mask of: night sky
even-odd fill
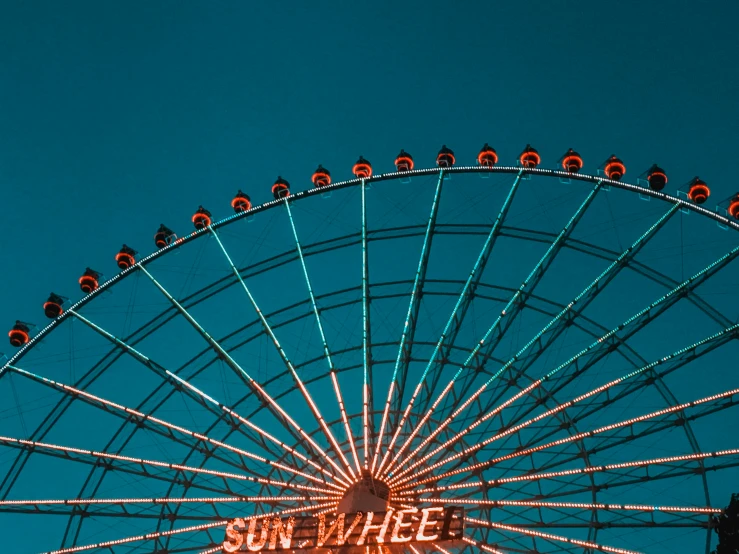
[[[548,168],[571,146],[581,153],[590,172],[613,152],[626,162],[628,181],[656,162],[669,171],[671,188],[699,175],[712,186],[709,208],[739,190],[732,168],[739,142],[739,86],[737,26],[739,3],[727,1],[521,2],[356,1],[352,2],[24,2],[0,1],[0,185],[5,229],[0,245],[1,327],[10,328],[16,319],[46,325],[41,305],[51,291],[78,299],[77,279],[88,265],[111,277],[117,271],[113,258],[124,241],[142,253],[153,252],[152,235],[161,222],[183,233],[191,231],[190,216],[201,203],[219,219],[232,213],[228,202],[242,188],[256,204],[271,200],[270,187],[278,174],[288,179],[296,190],[308,189],[310,174],[318,163],[330,168],[335,180],[351,178],[350,168],[360,154],[371,160],[377,171],[389,171],[400,147],[413,153],[417,167],[431,167],[442,143],[453,148],[460,163],[472,163],[482,143],[489,142],[508,165],[528,142],[538,149]],[[0,353],[12,351],[4,338]]]

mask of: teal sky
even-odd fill
[[[4,198],[6,232],[1,245],[4,325],[16,319],[41,320],[38,307],[50,290],[69,292],[86,265],[111,273],[113,254],[124,240],[146,253],[159,222],[189,226],[189,215],[202,203],[218,215],[228,213],[228,200],[241,187],[258,202],[268,199],[268,187],[278,173],[305,188],[314,166],[320,162],[345,177],[359,153],[386,170],[401,147],[413,152],[420,165],[430,164],[442,142],[451,145],[461,158],[471,159],[486,140],[497,148],[503,159],[512,159],[528,141],[550,161],[572,146],[580,150],[590,166],[615,152],[636,172],[658,160],[678,183],[699,174],[718,189],[716,198],[727,196],[738,187],[725,169],[739,143],[739,118],[736,25],[739,7],[735,2],[596,2],[462,3],[432,2],[159,2],[109,3],[3,2],[0,24],[0,186]]]
[[[400,148],[413,153],[417,168],[431,166],[442,143],[454,149],[459,163],[472,163],[483,142],[495,147],[502,163],[511,164],[527,142],[537,148],[548,168],[571,146],[583,155],[588,173],[614,152],[626,163],[629,183],[656,161],[669,172],[669,193],[698,174],[712,187],[709,207],[739,191],[732,167],[739,141],[738,3],[729,1],[519,2],[358,1],[350,2],[65,2],[0,0],[0,186],[5,228],[0,245],[2,303],[0,325],[9,329],[17,319],[46,326],[41,306],[51,291],[76,299],[82,297],[76,281],[88,265],[109,277],[117,272],[113,257],[124,241],[144,255],[154,250],[152,235],[161,222],[183,235],[192,231],[190,216],[202,203],[217,219],[232,214],[229,202],[238,188],[248,193],[256,205],[271,199],[270,188],[278,174],[289,180],[296,191],[310,188],[310,175],[319,162],[331,170],[334,180],[349,179],[351,166],[360,154],[372,161],[377,172],[389,171]],[[424,198],[414,217],[427,217],[430,195]],[[673,385],[690,396],[689,380]],[[13,351],[3,338],[0,354]],[[464,199],[458,196],[449,203],[457,209]],[[494,218],[502,198],[488,210]],[[314,225],[303,214],[302,227]]]

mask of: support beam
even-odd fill
[[[288,196],[285,196],[284,202],[291,226],[304,277],[320,337],[325,358],[328,365],[329,371],[344,427],[346,437],[350,447],[357,472],[362,473],[357,453],[353,434],[348,419],[336,371],[326,337],[305,261],[295,222],[293,218]],[[353,469],[321,415],[319,410],[308,394],[307,390],[297,376],[297,372],[293,370],[293,374],[299,387],[303,390],[306,397],[325,434],[352,477],[357,478]]]
[[[285,427],[291,427],[299,433],[325,461],[329,463],[346,481],[352,481],[343,470],[318,444],[261,386],[258,382],[249,375],[232,357],[195,319],[153,276],[142,264],[140,269],[162,293],[178,311],[211,346],[231,369],[235,372],[256,396],[267,403],[268,408]],[[348,486],[347,482],[342,483]]]
[[[424,283],[436,221],[444,176],[444,169],[440,169],[430,214],[427,223],[418,266],[411,292],[408,311],[399,343],[399,348],[393,372],[383,413],[371,468],[372,473],[374,474],[381,448],[385,431],[391,411],[395,415],[399,411],[404,392],[412,345],[415,334],[416,323],[420,307],[421,295]],[[389,424],[391,429],[396,429],[398,417],[394,415],[394,422]]]

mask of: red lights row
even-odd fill
[[[711,194],[707,183],[695,176],[687,185],[687,197],[696,204],[703,204]],[[608,179],[619,181],[627,171],[624,162],[612,154],[600,167]],[[583,158],[571,148],[557,161],[566,173],[577,174],[583,167]],[[655,164],[645,174],[650,189],[660,191],[666,186],[668,179],[665,171]],[[537,168],[541,162],[541,157],[536,149],[527,144],[518,157],[519,166],[529,169]],[[19,320],[9,333],[11,346],[19,347],[29,342],[29,326]],[[87,295],[98,288],[101,275],[88,267],[79,280],[80,289]],[[124,244],[115,257],[119,270],[127,270],[135,264],[136,251]],[[494,167],[498,162],[498,156],[494,148],[486,143],[477,154],[477,163],[484,167]],[[61,316],[64,299],[52,293],[44,304],[44,314],[52,319]],[[157,248],[167,247],[176,240],[176,234],[162,223],[154,235],[154,241]],[[207,229],[212,223],[212,214],[201,205],[191,218],[196,230]],[[358,178],[370,178],[373,173],[372,164],[361,155],[352,168],[352,173]],[[230,204],[236,213],[245,212],[252,208],[250,197],[239,189]],[[408,172],[414,170],[414,162],[411,154],[401,149],[394,162],[398,172]],[[457,162],[453,151],[444,144],[437,154],[436,163],[438,167],[452,167]],[[331,173],[320,164],[313,174],[311,180],[314,186],[320,188],[331,184]],[[279,176],[270,190],[277,201],[290,195],[290,183]],[[739,220],[739,193],[730,200],[727,210],[731,217]]]

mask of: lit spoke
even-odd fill
[[[511,434],[516,433],[529,426],[569,408],[582,401],[607,392],[612,388],[641,375],[652,371],[657,367],[668,366],[659,374],[660,378],[699,357],[706,354],[733,339],[739,329],[739,323],[724,330],[658,359],[647,365],[635,370],[562,404],[557,405],[553,408],[517,425],[510,425],[504,430],[457,453],[445,458],[437,464],[422,469],[416,476],[423,474],[435,468],[466,456],[483,448],[495,441]],[[544,377],[533,382],[491,412],[490,416],[497,414],[516,400],[530,393],[548,380],[549,376],[558,372],[566,363]],[[456,441],[454,436],[440,446],[437,451],[442,450]],[[480,419],[480,423],[489,418],[485,416]],[[614,398],[610,397],[608,402],[614,402]],[[475,428],[474,422],[470,428]]]
[[[501,551],[491,547],[483,542],[472,539],[468,537],[464,537],[461,539],[471,545],[475,546],[491,554],[506,554]]]
[[[338,497],[290,496],[220,496],[218,497],[171,497],[149,498],[107,498],[53,499],[31,500],[6,500],[0,501],[0,506],[17,506],[84,505],[93,505],[97,504],[110,505],[143,504],[168,504],[201,503],[208,504],[242,502],[262,503],[306,501],[311,500],[329,500]]]
[[[204,435],[166,421],[152,415],[141,412],[107,400],[100,397],[75,388],[32,373],[14,366],[7,366],[13,371],[28,378],[87,401],[90,404],[115,410],[136,418],[141,423],[150,422],[165,428],[195,439],[235,453],[248,458],[305,478],[312,481],[323,483],[321,479],[278,462],[270,460],[255,454],[208,437]]]
[[[46,552],[43,554],[71,554],[77,552],[106,548],[128,543],[155,540],[159,538],[166,537],[182,533],[201,531],[217,527],[225,527],[229,521],[226,520],[214,522],[178,529],[151,533],[129,537],[87,545],[68,548]],[[284,510],[255,516],[245,517],[243,521],[249,521],[269,516],[278,516],[296,513],[313,511],[322,508],[323,505],[311,506]]]
[[[110,548],[123,544],[134,542],[147,541],[182,533],[195,532],[213,528],[226,526],[228,522],[226,520],[166,531],[150,533],[143,535],[132,536],[110,541],[106,541],[88,545],[67,548],[46,552],[43,554],[70,554],[83,551]]]
[[[591,367],[609,352],[612,348],[636,333],[675,304],[688,293],[714,275],[739,255],[739,246],[729,252],[640,311],[604,335],[559,366],[545,375],[541,381],[549,380],[563,369],[571,366],[575,367],[575,376],[579,375]],[[504,408],[539,385],[537,381],[504,403],[489,411],[486,409],[483,416],[477,419],[470,425],[430,453],[421,458],[397,476],[399,478],[461,438],[473,429],[499,412]],[[513,364],[528,347],[529,343],[497,372],[446,421],[450,421],[475,398],[490,383]],[[591,358],[583,363],[579,360],[584,356],[592,353]],[[517,372],[516,379],[525,372],[525,367]],[[572,306],[577,300],[576,298],[560,315]],[[547,326],[551,325],[559,316]]]
[[[371,445],[370,441],[374,434],[374,426],[370,420],[369,411],[374,412],[371,348],[371,332],[369,302],[369,268],[367,234],[366,191],[366,181],[362,178],[361,188],[362,228],[361,232],[362,248],[362,304],[363,326],[363,433],[364,470],[368,470]]]
[[[464,519],[469,523],[492,528],[526,535],[539,538],[580,546],[587,549],[592,549],[617,554],[640,554],[639,552],[608,546],[588,541],[570,538],[558,535],[536,531],[516,526],[508,525],[471,518],[468,517]]]
[[[286,195],[284,202],[289,218],[295,242],[312,307],[321,339],[325,358],[328,364],[332,383],[339,407],[347,439],[358,471],[362,472],[360,466],[353,435],[349,423],[335,368],[327,341],[306,265],[301,244],[298,237],[297,230],[292,214],[288,197]],[[354,478],[355,474],[350,464],[336,440],[302,382],[298,377],[296,371],[290,366],[294,377],[309,403],[324,432],[342,461]]]
[[[327,438],[331,443],[336,453],[347,465],[351,472],[351,468],[347,463],[345,458],[335,439],[328,429],[323,418],[308,392],[302,381],[298,376],[295,368],[286,353],[256,301],[215,230],[211,227],[209,227],[210,232],[215,238],[231,268],[245,292],[251,304],[258,316],[264,330],[274,345],[283,362],[293,377],[308,405],[317,421],[321,426]],[[315,306],[312,290],[310,290],[311,298]]]
[[[461,413],[468,407],[501,375],[508,369],[534,344],[541,340],[548,333],[550,334],[548,343],[537,350],[540,355],[567,327],[570,318],[577,315],[574,309],[576,304],[581,314],[585,308],[619,273],[678,210],[679,205],[673,205],[666,213],[615,260],[592,282],[579,294],[509,360],[433,431],[405,460],[406,463],[417,457],[422,450]],[[461,366],[467,369],[473,361],[479,358],[477,366],[482,367],[493,354],[490,344],[494,345],[495,341],[489,343],[489,338],[498,327],[500,316],[488,330]],[[473,381],[470,380],[468,384],[462,387],[462,396]],[[436,454],[421,457],[422,463]],[[484,345],[488,345],[485,352],[480,353]],[[408,469],[395,476],[401,476],[408,472]],[[488,405],[482,412],[488,411],[492,407]]]
[[[511,205],[523,174],[522,169],[516,177],[501,208],[450,315],[425,369],[405,409],[378,469],[378,474],[383,475],[382,471],[388,458],[391,454],[395,443],[428,376],[432,374],[432,383],[428,394],[432,394],[444,365],[444,361],[448,358],[460,328],[494,247],[502,225]],[[398,451],[385,473],[389,473],[393,465],[428,419],[436,406],[451,387],[447,386],[433,405],[432,409],[428,410],[421,406],[421,410],[425,413],[424,418],[415,427],[405,442]]]
[[[439,175],[429,218],[427,224],[419,262],[411,292],[409,306],[399,344],[399,349],[390,384],[381,422],[371,469],[374,475],[392,402],[400,404],[403,396],[408,366],[410,362],[410,344],[412,344],[415,332],[417,315],[420,308],[420,294],[425,278],[432,239],[439,207],[439,200],[444,179],[444,170],[440,169]]]
[[[0,436],[0,444],[11,447],[41,452],[46,454],[53,453],[62,454],[64,458],[75,459],[75,456],[100,460],[113,460],[145,466],[150,466],[169,470],[182,471],[213,476],[225,479],[234,479],[255,482],[260,482],[257,478],[243,474],[218,471],[172,463],[133,457],[92,450],[16,438]]]
[[[734,402],[732,397],[739,394],[739,389],[734,389],[693,401],[676,405],[616,423],[603,426],[593,430],[576,434],[538,446],[524,449],[513,453],[451,471],[426,479],[414,482],[417,485],[439,480],[462,473],[473,472],[490,467],[503,461],[522,456],[526,456],[545,449],[595,436],[604,432],[629,426],[658,417],[720,400],[729,399],[732,406]],[[437,468],[446,461],[434,464],[420,473],[425,473]],[[405,480],[400,483],[408,482]]]
[[[338,464],[325,452],[311,436],[300,427],[297,423],[232,357],[211,335],[207,333],[189,313],[151,274],[142,264],[139,269],[146,274],[152,282],[165,296],[179,312],[213,348],[233,371],[246,383],[255,394],[267,402],[275,415],[279,414],[291,426],[311,445],[316,452],[345,478],[351,480]]]
[[[445,497],[443,498],[424,498],[424,502],[435,504],[443,504],[448,503],[497,507],[509,506],[516,507],[545,508],[554,508],[575,509],[597,511],[597,510],[616,511],[664,512],[668,513],[683,512],[698,514],[722,514],[722,509],[707,507],[677,506],[660,506],[629,504],[599,503],[557,502],[500,500],[468,499],[456,497]]]
[[[478,283],[491,252],[496,238],[517,188],[522,172],[519,173],[491,230],[448,322],[417,388],[409,404],[409,408],[404,415],[405,418],[432,364],[435,363],[436,371],[440,373],[444,360],[448,358],[466,310],[473,297]],[[511,308],[522,310],[523,303],[519,299],[526,289],[530,294],[543,276],[561,248],[591,204],[601,186],[600,180],[591,191],[509,301],[502,312],[511,321],[517,314],[511,312]],[[415,426],[410,435],[391,462],[388,473],[403,451],[408,447],[415,436],[424,426],[438,405],[467,365],[466,361],[436,400],[430,410],[426,410],[423,419]],[[454,329],[454,333],[450,338],[443,353],[438,353],[445,342],[450,329]],[[503,314],[494,321],[491,329],[497,329]],[[461,304],[465,308],[456,315]],[[411,460],[415,454],[411,454],[405,461]],[[488,350],[492,353],[494,347]]]
[[[433,431],[404,461],[399,467],[417,457],[424,448],[460,414],[476,400],[501,374],[507,370],[533,345],[540,341],[549,333],[549,341],[545,346],[539,347],[538,353],[543,352],[567,327],[570,317],[578,315],[573,309],[576,304],[580,313],[600,293],[666,223],[678,209],[679,205],[673,205],[667,212],[614,261],[593,281],[522,348]],[[462,368],[468,368],[474,360],[478,360],[476,365],[481,368],[493,354],[488,342],[491,336],[498,327],[499,317],[480,340],[463,364]],[[472,383],[471,379],[462,389],[461,398]],[[422,460],[427,460],[432,456],[423,456]],[[396,476],[401,476],[408,472],[405,470]],[[486,351],[482,352],[482,348],[487,345]],[[486,407],[483,413],[491,408]]]
[[[244,418],[224,404],[216,400],[190,383],[186,380],[155,362],[131,346],[111,334],[77,312],[70,309],[70,313],[94,330],[121,348],[141,363],[152,370],[158,375],[178,388],[183,390],[200,404],[220,416],[224,414],[230,416],[233,420],[256,432],[261,437],[275,444],[288,453],[307,463],[331,479],[336,480],[346,486],[348,485],[323,467],[250,421]],[[243,429],[242,425],[235,425],[235,429]],[[332,484],[323,482],[328,486],[337,486]]]
[[[294,455],[337,482],[345,486],[345,487],[350,485],[334,475],[306,456],[298,452],[294,449],[241,416],[231,409],[215,400],[211,397],[198,389],[198,388],[169,371],[167,372],[183,386],[192,390],[197,394],[205,401],[215,405],[241,423],[250,427],[256,430],[266,438],[279,445],[290,453]],[[341,488],[331,483],[323,482],[324,485]]]
[[[706,460],[731,456],[739,456],[739,448],[721,451],[681,455],[644,460],[640,460],[596,466],[592,466],[555,471],[541,472],[511,477],[507,477],[486,481],[480,480],[463,482],[450,485],[439,485],[416,490],[407,490],[397,493],[402,497],[464,489],[473,489],[487,487],[495,487],[511,483],[560,479],[564,477],[588,475],[594,473],[601,473],[663,465],[680,464],[688,462],[702,462]],[[689,467],[688,472],[695,473],[695,467]],[[609,487],[614,486],[609,483]]]

